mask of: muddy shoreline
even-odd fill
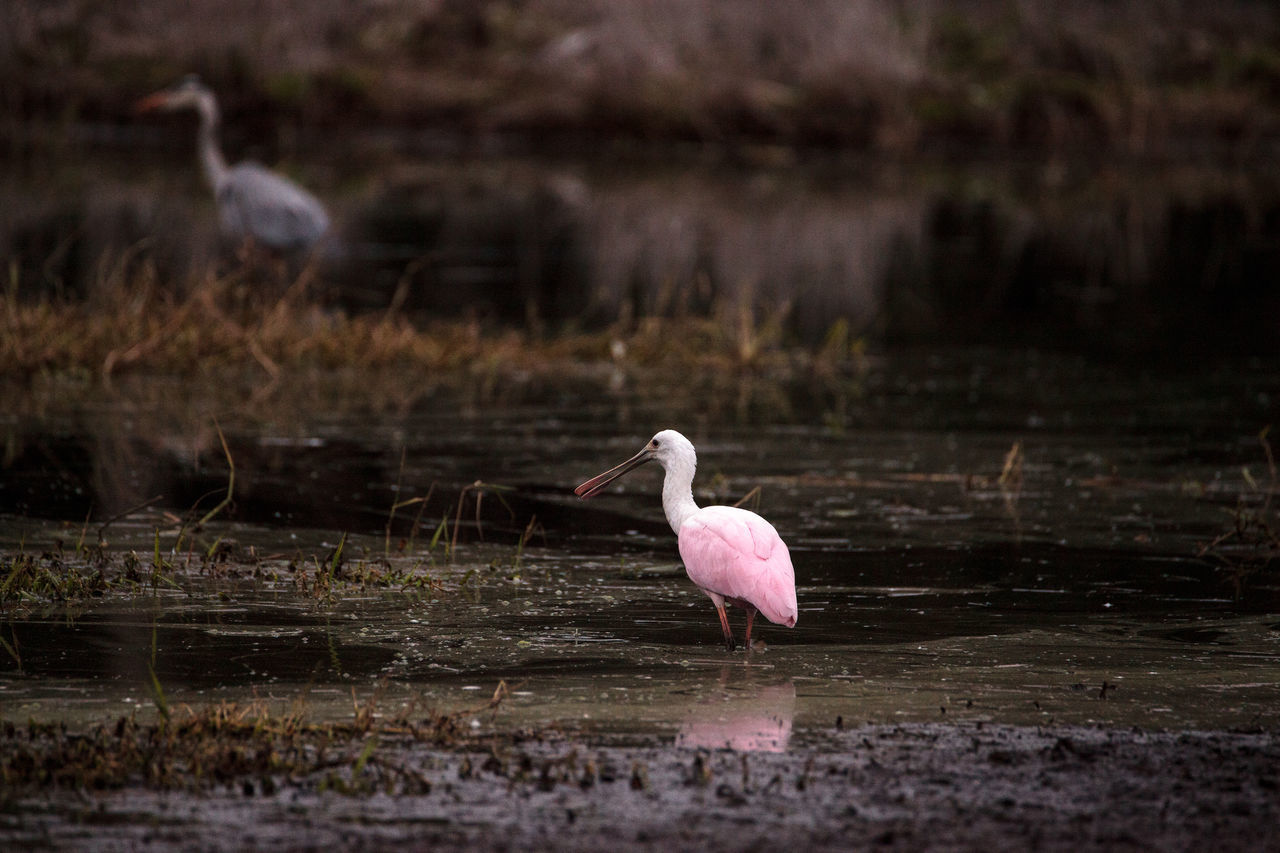
[[[879,725],[812,733],[804,746],[782,753],[694,750],[662,745],[594,745],[557,738],[455,750],[407,743],[394,769],[368,762],[357,771],[374,783],[366,793],[339,793],[316,775],[295,779],[233,778],[204,791],[157,791],[133,787],[102,793],[38,790],[10,791],[0,836],[6,845],[58,849],[274,849],[379,848],[408,842],[435,850],[742,849],[801,842],[811,849],[885,848],[910,850],[1041,849],[1280,850],[1280,739],[1275,732],[1153,732],[1123,728],[1023,727],[963,722],[954,724]],[[417,778],[418,792],[386,793],[394,778]]]

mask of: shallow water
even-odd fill
[[[339,719],[375,696],[380,710],[481,708],[502,681],[511,692],[497,713],[476,713],[474,726],[553,726],[603,737],[776,751],[844,723],[944,720],[1204,728],[1275,726],[1280,705],[1280,586],[1274,571],[1244,572],[1266,549],[1197,550],[1231,525],[1238,504],[1260,507],[1269,480],[1259,433],[1280,390],[1274,365],[1254,361],[1180,372],[1121,370],[1067,358],[993,350],[889,355],[860,376],[796,385],[743,384],[735,393],[677,394],[636,379],[511,387],[486,400],[436,388],[388,413],[336,406],[231,420],[226,432],[238,475],[235,513],[203,534],[236,542],[229,570],[179,572],[179,587],[66,607],[36,604],[8,611],[1,629],[22,659],[0,658],[0,718],[94,721],[133,711],[153,714],[150,660],[170,704],[259,700],[284,710],[302,701],[315,716]],[[180,516],[201,496],[226,488],[225,462],[207,420],[194,409],[140,412],[136,387],[113,399],[45,408],[10,418],[0,548],[37,551],[101,532],[113,552],[172,547]],[[700,449],[699,501],[734,502],[759,485],[759,508],[788,540],[796,567],[800,618],[792,631],[758,621],[763,651],[727,653],[710,602],[685,578],[658,503],[659,469],[641,469],[589,503],[572,497],[573,485],[629,456],[656,428],[682,425]],[[340,590],[331,600],[298,591],[285,567],[291,558],[317,572],[343,535],[350,563],[413,565],[439,583],[426,589]],[[429,543],[443,515],[459,522],[456,552]],[[1022,443],[1021,481],[997,483],[1013,442]],[[393,500],[430,496],[416,525],[417,506],[398,510],[388,539],[385,528]],[[490,485],[477,511],[472,488],[457,511],[460,493],[478,480]]]

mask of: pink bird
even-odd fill
[[[793,568],[787,547],[771,524],[754,512],[732,506],[697,507],[691,487],[696,467],[696,455],[693,445],[679,432],[666,429],[656,434],[640,452],[623,463],[579,485],[574,492],[584,500],[602,491],[609,483],[642,464],[655,460],[664,468],[663,505],[668,522],[677,535],[679,551],[689,578],[711,598],[717,609],[727,648],[732,651],[735,645],[725,609],[726,601],[747,611],[745,646],[750,651],[752,623],[758,611],[772,622],[793,628],[798,615]]]

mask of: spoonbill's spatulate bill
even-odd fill
[[[722,506],[697,507],[691,487],[696,467],[696,455],[693,445],[679,432],[666,429],[656,434],[640,452],[623,463],[579,485],[574,492],[584,500],[602,491],[609,483],[645,462],[657,461],[665,470],[662,498],[666,517],[677,535],[679,551],[690,579],[711,598],[717,609],[727,648],[735,647],[725,608],[726,601],[747,610],[745,645],[750,651],[752,623],[758,611],[772,622],[792,628],[798,616],[793,567],[788,550],[775,528],[758,514],[741,508]]]

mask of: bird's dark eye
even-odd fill
[[[655,438],[651,442],[651,446],[656,449],[656,448],[660,447],[660,441]]]

